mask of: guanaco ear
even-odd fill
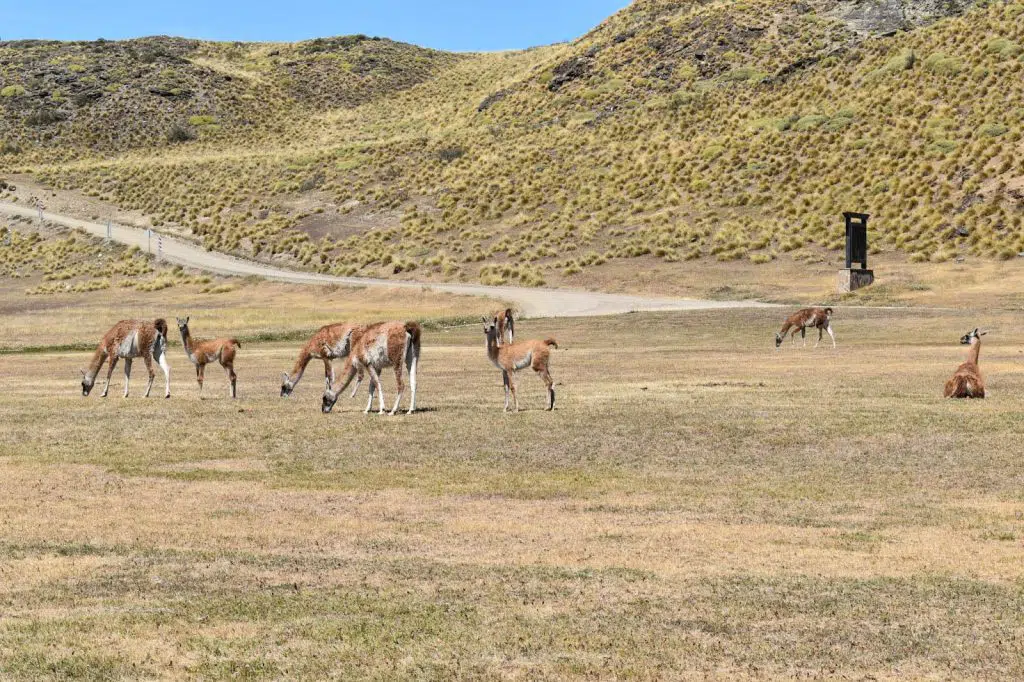
[[[83,378],[87,376],[87,375],[84,369],[80,369],[81,374]]]
[[[483,317],[481,318],[484,323],[487,324],[489,323],[489,320],[485,317]]]
[[[186,326],[188,324],[190,320],[190,316],[188,316],[185,318],[185,322]]]
[[[283,381],[286,382],[289,380],[289,376],[287,373],[283,373]]]

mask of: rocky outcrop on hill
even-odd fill
[[[831,14],[842,21],[851,29],[860,33],[882,35],[927,24],[942,18],[960,14],[974,4],[974,0],[840,0]]]

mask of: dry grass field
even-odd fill
[[[520,378],[526,412],[503,415],[500,377],[485,359],[478,325],[425,332],[418,414],[393,418],[361,414],[366,392],[327,415],[319,413],[320,381],[307,378],[290,401],[277,398],[279,376],[292,362],[297,343],[244,344],[238,360],[240,400],[230,401],[216,371],[208,375],[206,400],[200,400],[180,344],[171,348],[173,399],[81,398],[74,377],[87,352],[0,354],[0,605],[0,674],[7,679],[267,678],[482,679],[769,677],[1008,679],[1024,676],[1024,463],[1021,459],[1024,317],[1015,314],[839,309],[835,320],[839,351],[771,347],[781,311],[761,310],[525,321],[516,328],[524,338],[552,334],[563,345],[551,361],[559,398],[554,413],[544,413],[542,384],[531,375]],[[943,401],[942,384],[964,356],[958,336],[978,324],[991,329],[980,358],[992,391],[988,401]],[[59,343],[65,335],[59,315],[39,314],[33,343]],[[262,324],[282,330],[297,320],[266,318]],[[390,398],[395,386],[389,371],[382,377]]]

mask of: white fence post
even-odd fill
[[[146,230],[147,242],[147,253],[152,256],[151,240],[152,242],[152,232],[151,228]]]
[[[112,240],[112,231],[111,222],[109,219],[106,224],[106,239],[108,243]]]

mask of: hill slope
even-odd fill
[[[133,85],[130,102],[155,95],[160,104],[116,109],[119,99],[86,106],[111,106],[108,122],[89,133],[68,120],[33,127],[24,98],[42,99],[38,88],[25,85],[29,52],[49,49],[73,64],[96,45],[4,45],[2,87],[27,90],[3,98],[0,169],[30,173],[55,187],[77,189],[192,232],[210,248],[241,252],[335,274],[478,280],[490,283],[579,283],[595,277],[628,285],[632,263],[664,263],[663,277],[687,277],[687,259],[832,260],[841,244],[840,212],[856,208],[873,214],[874,247],[936,262],[964,255],[1006,259],[1024,249],[1024,173],[1022,169],[1024,2],[989,2],[958,15],[970,2],[721,1],[639,0],[574,43],[514,53],[454,56],[383,41],[343,38],[288,46],[222,45],[158,39],[184,61],[171,68],[191,95],[183,101]],[[168,70],[138,66],[146,84]],[[131,43],[112,48],[133,66]],[[189,128],[173,142],[175,123]]]

